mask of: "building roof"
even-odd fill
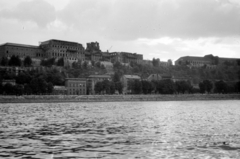
[[[125,78],[130,79],[140,79],[142,78],[137,75],[123,75]]]
[[[51,39],[46,41],[44,41],[40,43],[44,43],[52,41],[62,42],[69,43],[71,43],[83,45],[77,42],[67,41],[55,39]]]
[[[170,79],[173,77],[171,75],[161,74],[152,74],[150,75],[149,76],[147,79],[150,80],[150,79],[157,80],[166,79]]]
[[[223,57],[219,57],[219,60],[240,60],[240,58],[229,58]]]
[[[54,90],[66,90],[66,87],[64,86],[54,86],[54,88],[53,86]]]
[[[5,46],[3,45],[10,46],[20,47],[31,48],[35,48],[35,49],[40,47],[32,45],[21,44],[13,43],[7,43],[9,42],[2,44],[0,46]]]
[[[112,76],[108,75],[91,75],[87,78],[110,78]]]
[[[191,56],[186,56],[179,58],[179,61],[181,59],[188,60],[201,61],[211,61],[211,60],[203,57]]]
[[[79,81],[86,81],[86,78],[66,78],[66,80]]]

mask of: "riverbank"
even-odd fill
[[[136,101],[180,101],[207,100],[240,100],[240,94],[180,94],[176,95],[83,95],[79,96],[75,95],[32,95],[26,96],[28,95],[22,96],[0,96],[0,103],[41,103],[62,102],[115,102]]]

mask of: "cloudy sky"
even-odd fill
[[[45,41],[51,39],[58,39],[78,42],[86,46],[86,42],[98,41],[102,50],[133,52],[143,54],[145,59],[160,58],[161,62],[170,59],[175,60],[182,56],[202,56],[208,54],[224,57],[235,57],[240,58],[240,0],[0,0],[0,44],[8,42],[37,45],[41,41]]]

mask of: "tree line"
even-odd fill
[[[32,65],[32,60],[30,56],[26,56],[22,61],[19,57],[20,56],[16,56],[14,55],[10,57],[10,59],[6,57],[2,57],[1,60],[0,65],[3,66],[17,66],[19,67],[23,65],[23,66],[28,67]]]
[[[240,93],[240,81],[235,83],[228,83],[221,80],[219,81],[214,82],[214,83],[209,80],[205,80],[199,83],[199,88],[195,88],[191,85],[190,81],[183,81],[185,80],[173,82],[172,80],[168,79],[165,80],[154,81],[138,80],[131,80],[127,82],[127,90],[128,94],[184,94],[189,93],[187,94],[200,93],[225,93],[223,94],[230,93]],[[114,94],[117,90],[121,95],[123,88],[123,84],[122,86],[121,81],[119,85],[115,82],[106,80],[101,82],[96,83],[95,88],[95,92],[98,94]]]
[[[42,71],[36,70],[28,71],[19,73],[18,75],[13,74],[15,73],[10,73],[6,71],[1,72],[0,77],[0,94],[7,95],[20,95],[27,94],[25,95],[36,94],[51,94],[53,91],[53,86],[56,85],[64,85],[64,83],[66,76],[62,73],[55,69],[51,69],[53,70],[40,70]],[[11,84],[11,82],[7,83],[3,85],[2,82],[4,80],[14,80],[16,84]]]

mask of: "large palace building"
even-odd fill
[[[44,52],[38,46],[28,45],[12,43],[6,43],[1,45],[0,46],[0,58],[5,57],[9,57],[14,56],[12,55],[19,56],[21,58],[26,58],[24,57],[28,56],[32,58],[44,58],[45,56]]]
[[[131,63],[129,62],[143,63],[143,55],[141,54],[132,53],[124,52],[114,52],[110,53],[106,52],[102,52],[100,49],[99,43],[95,42],[87,43],[87,45],[86,50],[81,43],[66,41],[61,40],[51,39],[51,40],[40,42],[39,46],[11,43],[7,43],[0,45],[0,58],[4,57],[8,57],[9,58],[14,55],[18,56],[22,59],[23,59],[29,55],[32,59],[40,61],[42,59],[54,58],[57,59],[62,58],[70,63],[77,61],[84,61],[84,60],[97,62],[98,61],[118,61],[122,63]]]
[[[85,60],[84,49],[84,48],[81,44],[74,42],[65,41],[52,39],[47,41],[41,42],[39,47],[44,51],[47,58],[63,58],[71,61],[84,60]]]

